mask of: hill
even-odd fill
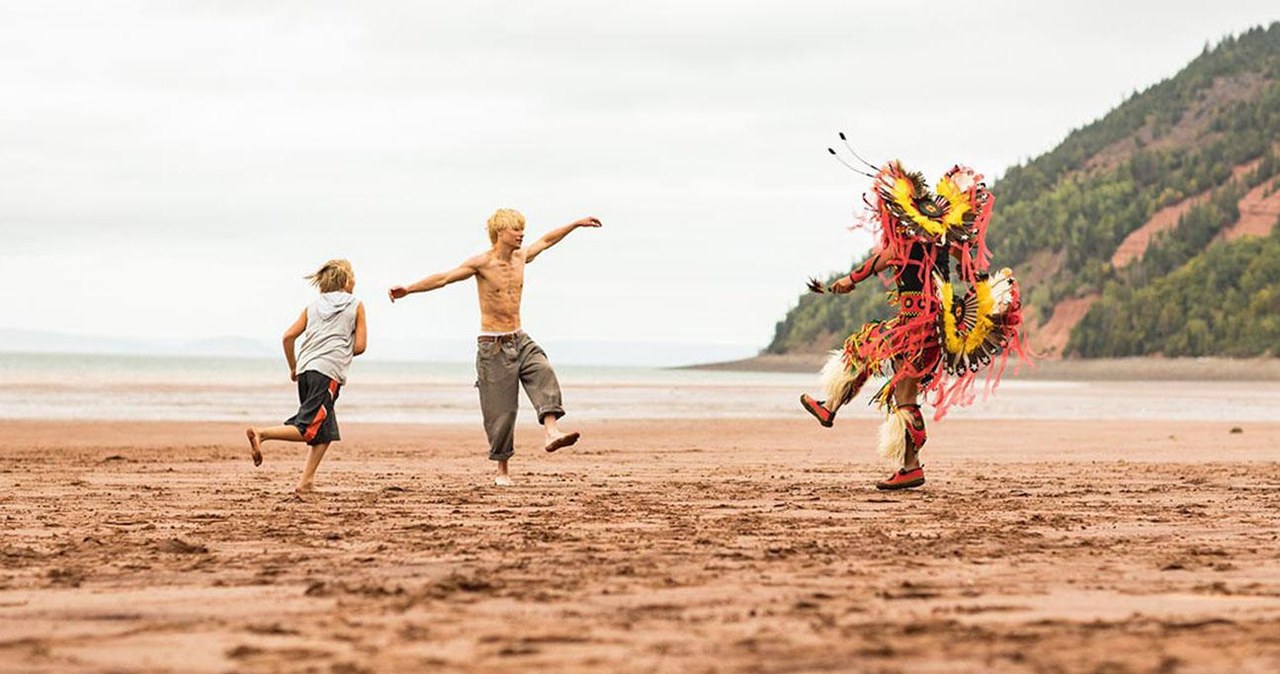
[[[1097,121],[1072,132],[1058,147],[1008,171],[991,185],[998,202],[988,238],[998,264],[1012,266],[1022,284],[1027,310],[1027,335],[1034,351],[1054,357],[1201,356],[1275,356],[1280,342],[1280,132],[1280,26],[1279,22],[1228,38],[1201,53],[1178,74],[1136,94]],[[767,353],[810,353],[828,349],[864,321],[888,315],[881,295],[865,291],[841,300],[805,295],[778,325]]]

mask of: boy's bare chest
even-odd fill
[[[490,293],[502,295],[509,294],[517,294],[522,290],[525,264],[523,260],[514,259],[508,262],[492,262],[484,267],[479,277],[480,284],[483,290]]]

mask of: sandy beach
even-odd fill
[[[267,445],[265,466],[253,469],[238,424],[0,421],[0,672],[174,672],[815,672],[1275,672],[1280,662],[1280,423],[1170,423],[949,420],[936,424],[925,455],[929,482],[921,491],[885,495],[870,486],[882,472],[869,445],[875,423],[853,419],[828,430],[797,420],[629,421],[583,423],[584,443],[554,456],[537,450],[537,425],[521,423],[513,489],[489,487],[482,432],[471,425],[349,425],[321,469],[318,494],[291,494],[303,456],[299,446]]]

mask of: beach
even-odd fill
[[[531,672],[1275,672],[1280,666],[1280,425],[1272,421],[1171,421],[955,418],[933,424],[924,456],[929,483],[917,492],[881,493],[870,485],[886,472],[871,450],[875,419],[842,419],[830,431],[797,414],[787,418],[585,420],[581,445],[548,456],[538,448],[539,428],[526,416],[518,428],[514,489],[493,488],[479,424],[343,423],[343,436],[320,468],[316,494],[293,495],[304,452],[297,445],[267,444],[265,465],[255,469],[237,422],[45,420],[0,420],[0,672]]]
[[[0,674],[1280,674],[1280,16],[1259,0],[1149,3],[550,2],[1,2],[0,264],[13,287],[0,295]]]

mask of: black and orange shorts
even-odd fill
[[[334,409],[334,405],[341,387],[337,381],[315,371],[304,371],[298,375],[297,380],[300,407],[297,413],[283,424],[297,427],[307,445],[317,445],[340,440],[339,428]]]

